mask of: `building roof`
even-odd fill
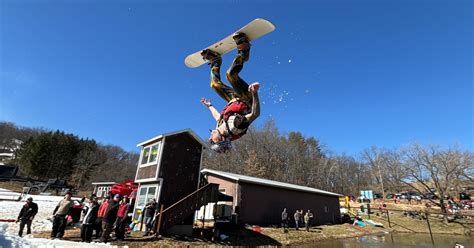
[[[18,167],[16,166],[4,165],[0,165],[0,177],[15,177],[17,175],[18,171]]]
[[[95,185],[105,185],[116,184],[116,182],[93,182],[90,184]]]
[[[167,136],[171,136],[177,134],[186,132],[191,135],[194,139],[200,143],[201,143],[202,146],[206,147],[207,145],[199,136],[190,129],[186,129],[178,131],[163,134],[137,144],[137,148],[138,147],[144,146],[151,143],[162,139]]]
[[[201,172],[205,174],[211,174],[223,177],[237,181],[263,185],[268,186],[288,189],[292,190],[301,191],[320,194],[335,196],[343,196],[339,194],[322,190],[305,186],[303,186],[287,183],[281,182],[265,179],[254,177],[237,174],[208,169],[203,169]]]

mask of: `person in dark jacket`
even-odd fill
[[[92,197],[89,206],[84,208],[83,211],[85,215],[83,219],[82,225],[81,228],[81,241],[86,242],[91,242],[92,240],[92,235],[94,227],[97,217],[99,206],[98,202],[96,197]]]
[[[32,221],[37,213],[38,212],[38,208],[37,204],[33,202],[33,198],[29,197],[26,202],[23,206],[19,214],[16,222],[20,222],[20,227],[18,235],[22,238],[23,231],[26,224],[27,227],[27,234],[31,234],[31,227]]]
[[[145,236],[149,235],[152,228],[152,224],[153,220],[156,210],[157,204],[155,200],[156,199],[151,199],[146,205],[144,211],[144,217],[145,231],[144,236]]]
[[[116,194],[113,199],[113,200],[109,202],[107,209],[104,216],[102,220],[102,225],[103,231],[101,239],[102,242],[106,242],[109,240],[111,232],[112,232],[117,216],[119,206],[119,202],[121,197],[119,194]]]

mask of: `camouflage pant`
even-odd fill
[[[236,57],[233,61],[231,67],[227,70],[226,75],[227,80],[229,81],[232,87],[225,84],[221,81],[220,72],[220,65],[212,65],[211,70],[211,81],[210,85],[218,94],[222,98],[227,102],[228,102],[234,98],[239,98],[246,102],[247,104],[251,105],[252,99],[251,93],[248,90],[249,85],[239,76],[239,74],[243,68],[244,63],[249,60],[250,50],[250,44],[247,43],[242,46],[238,47],[238,53]]]

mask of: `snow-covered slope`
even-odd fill
[[[45,247],[51,248],[56,247],[65,247],[69,248],[80,247],[88,248],[97,247],[112,247],[108,244],[98,243],[82,243],[70,241],[33,238],[32,235],[27,235],[22,238],[18,237],[19,224],[12,222],[0,222],[0,248],[21,248],[36,247],[40,248]],[[32,223],[32,229],[33,233],[45,231],[48,232],[52,230],[52,224],[51,217],[55,207],[62,198],[64,197],[58,196],[31,195],[33,202],[38,203],[38,213]],[[24,196],[22,201],[0,201],[0,219],[16,219],[28,196],[29,195]],[[26,226],[23,233],[26,234]]]

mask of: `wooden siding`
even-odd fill
[[[200,172],[200,166],[202,150],[202,145],[197,141],[188,133],[179,133],[171,136],[166,136],[163,149],[159,174],[159,178],[163,178],[163,183],[159,200],[159,204],[163,204],[165,208],[170,206],[183,198],[198,189],[198,183]],[[194,216],[192,216],[183,222],[186,224],[192,224]]]
[[[312,225],[318,224],[335,223],[340,223],[340,210],[338,197],[320,194],[291,190],[254,184],[239,182],[240,198],[240,211],[238,220],[240,224],[277,225],[281,224],[281,214],[284,208],[287,208],[288,215],[290,219],[290,226],[294,226],[293,215],[297,209],[302,210],[305,212],[309,209],[314,214],[314,218],[310,220]],[[324,211],[327,206],[327,212]]]
[[[228,195],[233,197],[234,202],[237,202],[237,186],[236,181],[232,181],[234,180],[220,178],[212,175],[208,175],[207,178],[208,182],[211,183],[219,184],[219,189],[223,189],[225,190],[224,194]],[[233,202],[227,202],[224,204],[231,205],[232,205],[232,209],[234,209],[234,205]]]

